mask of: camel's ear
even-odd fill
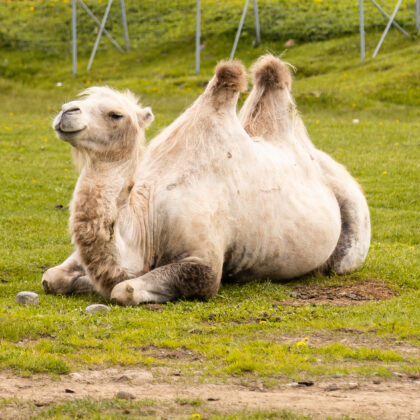
[[[145,107],[147,108],[143,108],[137,113],[140,126],[143,127],[147,128],[154,120],[154,115],[151,108],[149,107]]]

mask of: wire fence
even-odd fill
[[[262,41],[292,39],[305,41],[321,40],[359,32],[359,0],[258,0]],[[0,48],[27,50],[51,56],[70,56],[72,37],[71,27],[72,15],[72,0],[0,0]],[[125,0],[131,50],[135,50],[178,42],[190,43],[194,49],[196,6],[196,0]],[[231,36],[233,41],[245,2],[244,0],[201,0],[201,32],[203,41],[208,40],[215,36]],[[78,3],[77,11],[78,54],[87,55],[92,49],[99,27]],[[407,31],[412,34],[416,32],[416,0],[404,0],[395,20]],[[116,0],[112,4],[106,28],[119,45],[124,46],[124,36],[121,21],[120,1]],[[365,31],[382,30],[388,22],[371,1],[365,0]],[[86,5],[100,21],[104,14],[108,0],[83,0]],[[251,1],[249,11],[244,23],[243,36],[253,37],[256,33]],[[376,0],[387,13],[392,14],[396,0]],[[102,37],[98,51],[115,47],[107,38]]]

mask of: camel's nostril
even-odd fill
[[[63,113],[66,114],[76,114],[81,112],[80,108],[76,107],[74,107],[64,111]]]

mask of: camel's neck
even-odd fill
[[[137,159],[132,159],[116,164],[87,162],[81,174],[77,183],[71,206],[70,228],[73,236],[73,241],[79,252],[83,262],[96,288],[105,296],[109,295],[115,284],[130,277],[121,267],[119,253],[115,241],[113,229],[119,214],[119,209],[128,196],[133,180]]]

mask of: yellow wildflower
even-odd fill
[[[307,345],[304,341],[300,341],[296,343],[296,346],[301,347],[302,346],[306,346]]]
[[[385,175],[387,174],[387,171],[383,171],[382,174]]]
[[[190,416],[193,418],[201,418],[201,415],[198,413],[194,413]]]
[[[321,122],[318,120],[316,120],[316,124],[319,124]]]
[[[259,324],[265,324],[268,323],[264,320],[261,320],[260,319]]]

